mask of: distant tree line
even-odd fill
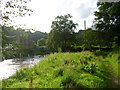
[[[41,31],[36,31],[33,33],[30,31],[26,31],[23,29],[19,28],[15,30],[13,27],[9,27],[3,26],[2,29],[3,33],[2,31],[2,46],[3,50],[2,51],[3,53],[3,57],[8,58],[13,58],[20,57],[21,54],[23,58],[24,57],[29,55],[44,54],[45,52],[45,48],[39,48],[37,44],[37,41],[40,39],[47,39],[47,33],[39,32]]]
[[[26,31],[23,29],[19,28],[15,30],[13,27],[1,26],[2,32],[2,41],[3,55],[4,57],[13,58],[13,56],[18,57],[20,56],[20,52],[21,53],[23,57],[29,55],[45,54],[51,52],[67,52],[71,51],[72,52],[86,50],[96,50],[101,49],[99,50],[104,50],[108,51],[113,49],[114,48],[120,47],[120,15],[119,10],[120,6],[120,2],[110,2],[112,3],[104,2],[99,2],[97,3],[98,7],[98,11],[95,11],[94,13],[96,17],[95,19],[92,27],[85,30],[79,30],[78,32],[74,31],[77,29],[78,24],[73,22],[72,17],[70,14],[65,15],[57,16],[53,22],[52,20],[51,30],[49,34],[38,31],[37,31],[33,33],[30,31]],[[93,28],[94,26],[94,30]]]
[[[78,24],[74,23],[73,22],[71,18],[73,17],[70,14],[61,16],[57,16],[54,21],[53,21],[51,26],[51,30],[48,36],[47,43],[46,43],[49,48],[53,48],[57,51],[73,51],[90,50],[95,50],[99,49],[108,51],[114,49],[112,48],[119,47],[120,45],[120,15],[119,10],[120,6],[120,2],[110,2],[112,3],[106,2],[99,2],[97,3],[98,7],[98,11],[95,11],[94,13],[96,17],[95,19],[92,27],[96,28],[95,29],[89,28],[86,30],[80,30],[77,32],[75,32],[76,29]]]

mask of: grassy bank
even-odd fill
[[[31,68],[25,68],[20,70],[15,74],[8,79],[3,80],[2,83],[2,87],[5,88],[113,88],[118,87],[118,75],[119,77],[118,72],[118,62],[120,62],[120,57],[119,52],[117,52],[105,53],[104,55],[100,54],[100,51],[95,52],[83,51],[85,52],[71,53],[59,53],[51,54],[44,59],[39,62],[38,64]]]

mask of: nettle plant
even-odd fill
[[[80,58],[81,70],[85,71],[89,73],[94,73],[96,71],[96,67],[95,58],[93,56],[89,55],[85,55],[81,57]]]

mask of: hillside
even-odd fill
[[[2,81],[3,88],[107,88],[105,87],[114,88],[118,87],[118,62],[120,59],[120,55],[116,52],[107,53],[105,54],[104,52],[104,58],[100,53],[102,52],[98,51],[94,52],[84,51],[83,52],[73,53],[57,53],[48,55],[45,59],[42,60],[36,65],[31,68],[25,68],[20,70],[15,74],[8,79]]]

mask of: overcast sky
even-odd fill
[[[32,15],[30,16],[23,17],[18,19],[16,19],[16,24],[20,24],[22,25],[26,24],[26,26],[25,27],[29,29],[30,28],[31,28],[44,32],[50,32],[51,28],[50,29],[51,25],[51,24],[55,17],[59,15],[71,14],[73,16],[73,20],[74,22],[79,24],[78,30],[83,29],[84,29],[84,20],[86,20],[87,26],[88,27],[90,27],[92,24],[94,17],[95,17],[93,12],[98,9],[96,4],[98,0],[32,0],[30,1],[32,2],[28,3],[28,7],[29,7],[34,11]]]

